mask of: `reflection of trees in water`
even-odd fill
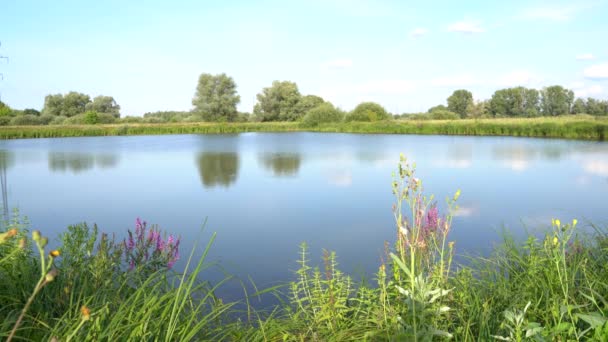
[[[239,163],[239,159],[236,152],[202,152],[197,155],[196,162],[199,172],[200,177],[204,187],[213,187],[221,185],[221,186],[228,187],[236,181],[238,175]]]
[[[2,191],[2,195],[3,215],[4,221],[9,219],[8,205],[7,180],[7,170],[11,167],[14,162],[14,157],[13,153],[6,150],[0,150],[0,180]]]
[[[50,171],[59,172],[71,171],[77,173],[89,170],[96,166],[100,168],[111,168],[117,165],[119,159],[117,155],[105,153],[101,154],[69,152],[50,152],[48,156],[48,166]]]
[[[301,162],[301,156],[296,153],[264,153],[259,156],[259,159],[265,168],[272,171],[275,176],[293,176],[297,174],[299,170]]]

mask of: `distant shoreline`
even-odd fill
[[[45,126],[8,126],[0,127],[0,139],[56,138],[61,137],[145,135],[186,134],[211,134],[257,132],[306,132],[391,134],[456,135],[483,136],[506,136],[552,138],[604,141],[608,138],[608,118],[597,118],[568,116],[559,117],[444,120],[393,120],[374,122],[357,122],[324,124],[313,127],[307,127],[298,122],[229,123],[177,123],[143,124],[73,125]]]

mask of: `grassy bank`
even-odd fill
[[[81,125],[73,126],[8,126],[0,128],[0,139],[42,138],[92,136],[137,135],[183,134],[207,134],[253,132],[288,132],[299,131],[359,133],[414,134],[504,136],[541,137],[592,140],[605,140],[608,136],[608,119],[602,119],[585,116],[567,116],[569,117],[504,119],[458,120],[426,120],[422,121],[402,120],[375,122],[356,122],[325,124],[309,128],[297,122],[239,123],[190,123],[160,124]]]
[[[434,202],[424,195],[421,181],[415,177],[415,171],[403,157],[392,182],[396,236],[392,244],[387,244],[376,273],[368,276],[369,282],[358,282],[338,269],[337,255],[326,251],[319,266],[311,264],[305,243],[300,246],[299,268],[284,286],[261,291],[274,293],[283,300],[270,311],[256,311],[248,305],[258,294],[242,298],[247,312],[236,312],[236,303],[225,303],[214,295],[221,283],[211,284],[205,281],[205,270],[210,266],[204,258],[214,242],[212,237],[199,260],[188,259],[185,269],[177,271],[171,268],[179,254],[179,239],[150,227],[138,219],[134,230],[126,232],[124,240],[117,241],[85,225],[71,226],[62,236],[60,249],[48,251],[48,240],[37,231],[30,232],[17,215],[0,236],[0,336],[4,339],[78,341],[208,340],[213,341],[424,341],[452,339],[458,341],[523,340],[544,341],[607,341],[608,334],[608,235],[599,229],[592,235],[579,234],[576,220],[568,223],[552,220],[543,239],[530,236],[523,244],[508,238],[489,257],[472,257],[466,265],[453,265],[453,257],[459,242],[447,240],[460,191],[446,201],[447,214],[441,216]]]

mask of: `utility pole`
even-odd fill
[[[9,59],[8,58],[8,57],[0,55],[0,61],[4,59],[5,59],[8,64]],[[3,73],[0,72],[0,80],[1,82],[4,78]],[[1,91],[0,94],[0,103],[2,99],[1,98]],[[0,48],[2,44],[0,40]]]
[[[3,219],[7,222],[9,221],[8,198],[7,168],[8,166],[10,155],[4,150],[0,150],[0,183],[2,194],[3,215]],[[8,62],[8,57],[0,55],[0,60],[4,59]],[[4,79],[3,73],[0,72],[0,81]],[[0,91],[0,102],[2,100]],[[1,46],[1,40],[0,42],[0,48]]]

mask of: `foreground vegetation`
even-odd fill
[[[422,134],[512,136],[599,140],[605,140],[608,135],[608,119],[598,118],[582,115],[553,118],[488,119],[446,120],[390,120],[371,122],[322,123],[315,125],[308,125],[304,123],[286,122],[252,123],[186,123],[146,124],[45,126],[18,126],[0,127],[0,139],[39,138],[93,136],[136,135],[218,133],[265,132],[287,132],[302,131],[352,133]]]
[[[38,231],[29,232],[25,223],[14,217],[0,237],[0,335],[3,339],[79,341],[116,340],[228,340],[261,341],[392,340],[525,341],[607,340],[608,334],[608,234],[598,228],[592,236],[577,233],[577,222],[563,223],[555,219],[543,239],[531,235],[522,245],[508,237],[489,257],[473,257],[464,265],[454,265],[453,258],[458,243],[447,240],[460,191],[446,200],[447,214],[441,216],[433,197],[424,196],[421,181],[415,177],[415,169],[402,157],[392,185],[396,201],[393,207],[396,226],[396,238],[393,244],[388,244],[372,283],[357,282],[339,270],[336,255],[325,251],[321,267],[311,266],[305,243],[301,246],[300,267],[289,284],[257,293],[243,299],[247,309],[244,314],[236,311],[236,303],[225,303],[213,294],[223,282],[212,284],[205,281],[204,271],[211,265],[204,259],[213,242],[213,236],[198,261],[188,258],[184,269],[177,272],[171,268],[179,256],[179,239],[137,220],[134,231],[128,231],[122,243],[83,224],[70,227],[61,237],[60,248],[47,251],[48,239]],[[282,301],[270,311],[256,311],[248,305],[252,299],[265,292],[274,292]]]

